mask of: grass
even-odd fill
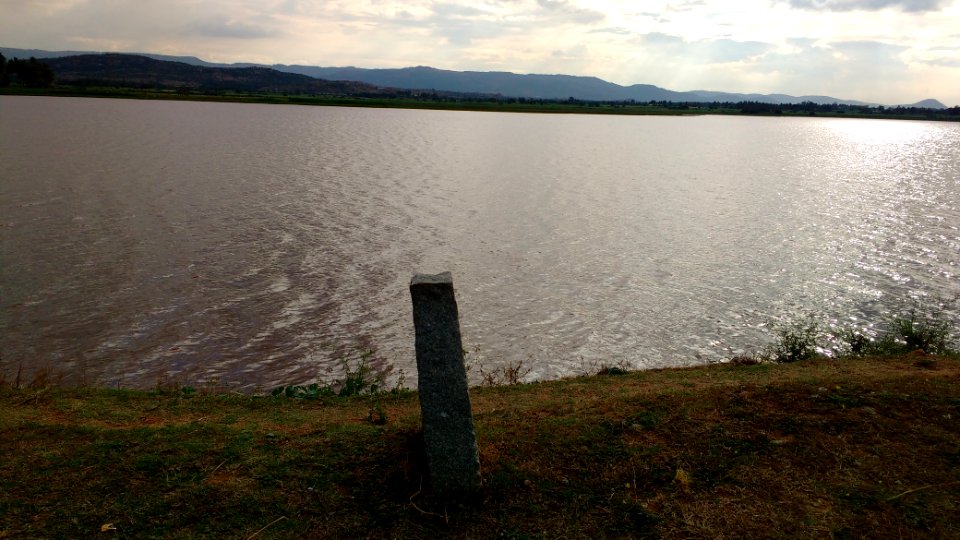
[[[524,101],[475,99],[458,100],[403,97],[366,97],[227,92],[212,93],[184,92],[180,90],[58,85],[51,88],[32,88],[12,87],[0,88],[0,95],[30,95],[192,101],[311,105],[378,108],[389,108],[522,113],[624,115],[697,115],[708,114],[731,115],[757,115],[745,112],[736,104],[614,103],[579,101],[528,100]],[[947,111],[925,111],[909,114],[875,111],[867,113],[849,110],[833,112],[816,112],[819,117],[955,121],[960,121],[960,117]],[[759,113],[765,115],[804,117],[812,115],[808,110],[788,110]]]
[[[0,538],[433,538],[439,536],[525,538],[718,538],[959,538],[960,493],[960,359],[918,353],[886,358],[815,359],[785,364],[725,365],[588,377],[505,387],[479,387],[471,390],[484,484],[479,502],[460,506],[434,497],[424,473],[417,394],[408,392],[309,399],[184,391],[146,392],[42,386],[0,392]]]
[[[55,86],[51,88],[22,88],[16,87],[0,88],[0,95],[28,95],[74,97],[101,97],[106,98],[250,103],[353,107],[370,108],[388,108],[492,112],[576,114],[651,115],[671,115],[704,114],[707,110],[674,108],[662,105],[640,104],[626,104],[620,105],[556,102],[510,102],[486,100],[439,100],[397,97],[361,97],[318,95],[295,95],[227,92],[217,93],[184,93],[173,90],[112,87]],[[737,112],[731,109],[711,109],[710,113],[731,114]]]

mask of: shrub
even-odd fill
[[[524,367],[523,360],[516,362],[518,363],[499,367],[491,371],[485,371],[482,365],[478,368],[482,379],[482,385],[487,386],[497,386],[521,384],[523,378],[531,372],[532,368],[528,367]]]
[[[360,395],[378,395],[384,393],[386,375],[391,369],[381,370],[374,369],[369,363],[369,359],[373,356],[374,351],[364,351],[355,362],[348,357],[342,358],[341,363],[344,373],[344,379],[326,383],[314,383],[307,385],[294,385],[277,387],[271,392],[271,396],[304,399],[315,399],[338,396],[345,397]],[[398,394],[404,391],[405,374],[401,371],[397,383],[388,393]]]
[[[947,323],[930,316],[919,318],[913,310],[908,317],[898,317],[893,320],[893,331],[898,342],[902,343],[906,351],[922,350],[927,353],[940,354],[949,352],[949,328]]]
[[[603,363],[597,371],[596,375],[614,375],[612,376],[624,375],[630,372],[632,366],[626,360],[621,360],[613,364]]]
[[[768,351],[767,356],[775,362],[788,363],[801,361],[816,357],[818,353],[818,339],[820,332],[819,326],[812,318],[808,318],[805,323],[798,323],[791,326],[782,327],[777,330],[777,340]]]
[[[843,328],[832,333],[832,340],[836,345],[833,349],[838,357],[849,356],[887,356],[898,355],[917,350],[932,354],[950,354],[954,352],[950,325],[943,314],[937,312],[921,314],[914,310],[907,315],[894,317],[873,340],[859,329]]]
[[[839,343],[840,348],[834,347],[834,353],[838,356],[851,356],[858,357],[863,356],[872,350],[872,340],[860,330],[851,328],[842,328],[832,334],[834,343]]]

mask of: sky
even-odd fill
[[[423,65],[452,70],[503,71],[594,76],[623,85],[642,83],[679,91],[697,90],[822,95],[888,105],[906,104],[933,97],[950,106],[960,105],[960,0],[591,0],[481,0],[472,2],[361,0],[0,0],[0,46],[52,50],[135,52],[195,56],[211,62],[244,62],[367,67],[403,67]]]

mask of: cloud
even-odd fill
[[[515,30],[512,25],[498,22],[495,14],[476,8],[447,3],[439,3],[431,6],[429,15],[416,19],[410,19],[405,23],[411,26],[418,26],[428,30],[432,34],[443,39],[449,44],[457,46],[466,46],[479,39],[491,39]]]
[[[564,0],[537,0],[537,4],[545,11],[550,13],[550,20],[571,22],[579,24],[590,24],[604,21],[607,17],[604,13],[590,9],[581,8],[570,5],[568,1]]]
[[[754,41],[740,41],[724,38],[687,41],[681,37],[655,32],[642,35],[639,42],[645,47],[653,49],[657,54],[672,57],[674,61],[694,60],[704,63],[725,63],[741,61],[755,57],[773,49],[775,45]]]
[[[530,0],[522,2],[488,2],[477,7],[448,2],[437,2],[427,1],[416,4],[417,9],[393,11],[383,8],[379,10],[351,13],[349,21],[370,24],[382,29],[421,30],[451,46],[462,48],[473,45],[480,40],[492,40],[505,37],[520,37],[536,32],[546,32],[552,28],[571,27],[589,28],[605,20],[606,15],[598,11],[578,7],[565,0]],[[401,5],[412,6],[413,2]]]
[[[909,13],[919,13],[939,11],[948,4],[950,0],[788,0],[789,5],[795,8],[806,10],[842,12],[857,11],[878,11],[886,9],[895,9]]]
[[[263,26],[225,17],[215,17],[192,24],[185,33],[204,37],[238,39],[260,39],[278,37],[283,34],[279,31]]]
[[[452,17],[461,17],[466,18],[483,17],[489,15],[488,13],[480,9],[472,7],[449,3],[441,3],[433,5],[432,9],[434,13]]]
[[[681,12],[691,11],[698,8],[704,7],[707,3],[703,0],[687,0],[685,1],[677,2],[668,4],[667,9],[668,11]]]
[[[589,33],[594,34],[611,34],[625,36],[633,35],[635,33],[634,31],[624,27],[604,27],[590,30]]]
[[[875,41],[845,41],[806,43],[802,40],[793,40],[793,50],[776,50],[764,55],[750,68],[756,73],[764,73],[767,78],[781,88],[791,88],[794,94],[823,94],[841,98],[883,102],[883,95],[906,91],[914,82],[914,75],[902,56],[908,47]]]
[[[960,59],[956,58],[948,58],[938,58],[925,61],[923,63],[933,66],[939,67],[954,68],[960,68]]]

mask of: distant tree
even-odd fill
[[[7,73],[7,63],[6,59],[2,53],[0,53],[0,87],[5,87],[9,85],[9,81]]]
[[[5,63],[5,72],[9,80],[8,84],[16,84],[20,86],[31,87],[47,87],[52,86],[54,80],[54,76],[53,72],[49,66],[33,57],[31,57],[27,60],[22,60],[15,58]]]

